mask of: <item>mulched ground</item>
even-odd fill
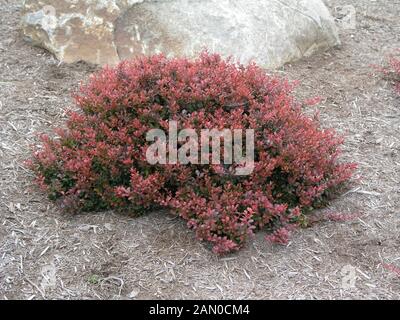
[[[322,103],[308,112],[320,111],[322,123],[346,135],[345,159],[359,163],[358,179],[347,193],[332,203],[324,212],[345,214],[348,219],[342,222],[322,221],[295,233],[288,247],[273,245],[265,241],[262,231],[242,251],[219,259],[199,242],[181,220],[165,212],[154,212],[139,218],[111,212],[81,215],[64,215],[31,184],[32,174],[22,166],[22,161],[29,157],[29,145],[38,141],[34,133],[48,131],[65,120],[65,112],[71,104],[70,92],[96,68],[82,63],[70,65],[59,64],[51,55],[39,48],[33,48],[24,42],[19,32],[21,1],[0,0],[0,299],[70,299],[74,298],[101,299],[187,298],[220,299],[226,298],[281,299],[400,299],[400,98],[394,92],[391,84],[375,73],[371,65],[384,63],[386,56],[400,47],[400,0],[325,1],[333,11],[336,6],[352,4],[356,7],[358,23],[356,30],[341,30],[342,46],[284,67],[277,73],[302,82],[295,92],[300,98],[322,96]]]

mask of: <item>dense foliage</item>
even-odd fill
[[[87,84],[83,85],[75,99],[81,111],[70,113],[65,129],[58,129],[56,137],[42,136],[42,147],[35,151],[30,166],[37,175],[37,180],[53,200],[60,200],[65,207],[78,211],[90,211],[114,208],[122,208],[143,212],[162,207],[174,209],[195,232],[198,239],[210,241],[214,252],[221,254],[239,249],[255,230],[265,228],[271,240],[286,244],[291,229],[304,221],[307,212],[320,205],[340,186],[350,178],[355,165],[338,162],[342,140],[333,130],[321,130],[318,123],[302,114],[300,105],[291,94],[291,84],[269,76],[256,65],[238,66],[215,55],[204,53],[196,60],[168,59],[160,55],[123,62],[114,68],[106,68],[92,76]],[[169,120],[177,121],[179,128],[210,129],[249,129],[255,129],[255,167],[252,175],[238,176],[233,174],[236,163],[231,165],[177,164],[150,164],[146,159],[147,142],[146,133],[151,129],[158,128],[168,131]]]

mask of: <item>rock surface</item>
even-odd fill
[[[318,50],[339,44],[339,40],[333,19],[321,0],[90,0],[25,0],[21,29],[28,40],[51,51],[61,61],[69,63],[81,60],[101,65],[107,64],[114,65],[121,60],[144,54],[148,55],[161,52],[169,56],[186,56],[191,57],[206,48],[210,51],[233,57],[243,63],[254,61],[262,66],[272,68],[311,54]]]

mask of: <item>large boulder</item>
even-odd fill
[[[272,68],[311,54],[317,50],[340,44],[334,22],[328,10],[321,0],[41,0],[25,0],[21,29],[28,40],[51,51],[60,60],[68,63],[82,60],[101,65],[108,64],[113,65],[121,60],[140,55],[149,55],[162,52],[168,56],[193,56],[206,48],[212,52],[218,52],[225,56],[231,56],[244,63],[254,61],[262,66]]]

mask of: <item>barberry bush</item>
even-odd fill
[[[291,83],[267,75],[265,71],[253,64],[246,66],[236,64],[217,55],[204,52],[196,60],[170,59],[160,55],[122,62],[115,68],[107,67],[93,75],[74,97],[80,111],[70,113],[65,128],[58,129],[53,137],[43,135],[40,147],[35,149],[28,166],[36,173],[38,183],[48,194],[51,200],[58,201],[65,207],[75,211],[91,211],[111,209],[125,209],[141,213],[160,208],[170,208],[179,214],[195,232],[197,238],[208,242],[215,253],[222,254],[239,249],[255,231],[263,228],[268,234],[267,238],[280,243],[287,243],[291,230],[302,223],[309,211],[324,204],[351,176],[356,165],[338,160],[343,139],[330,129],[322,129],[316,121],[302,114],[302,104],[293,97]],[[146,141],[146,133],[154,127],[168,132],[168,125],[171,120],[177,121],[179,129],[255,129],[255,166],[252,174],[243,176],[233,174],[236,163],[231,165],[179,164],[149,164],[145,155],[150,143]]]

